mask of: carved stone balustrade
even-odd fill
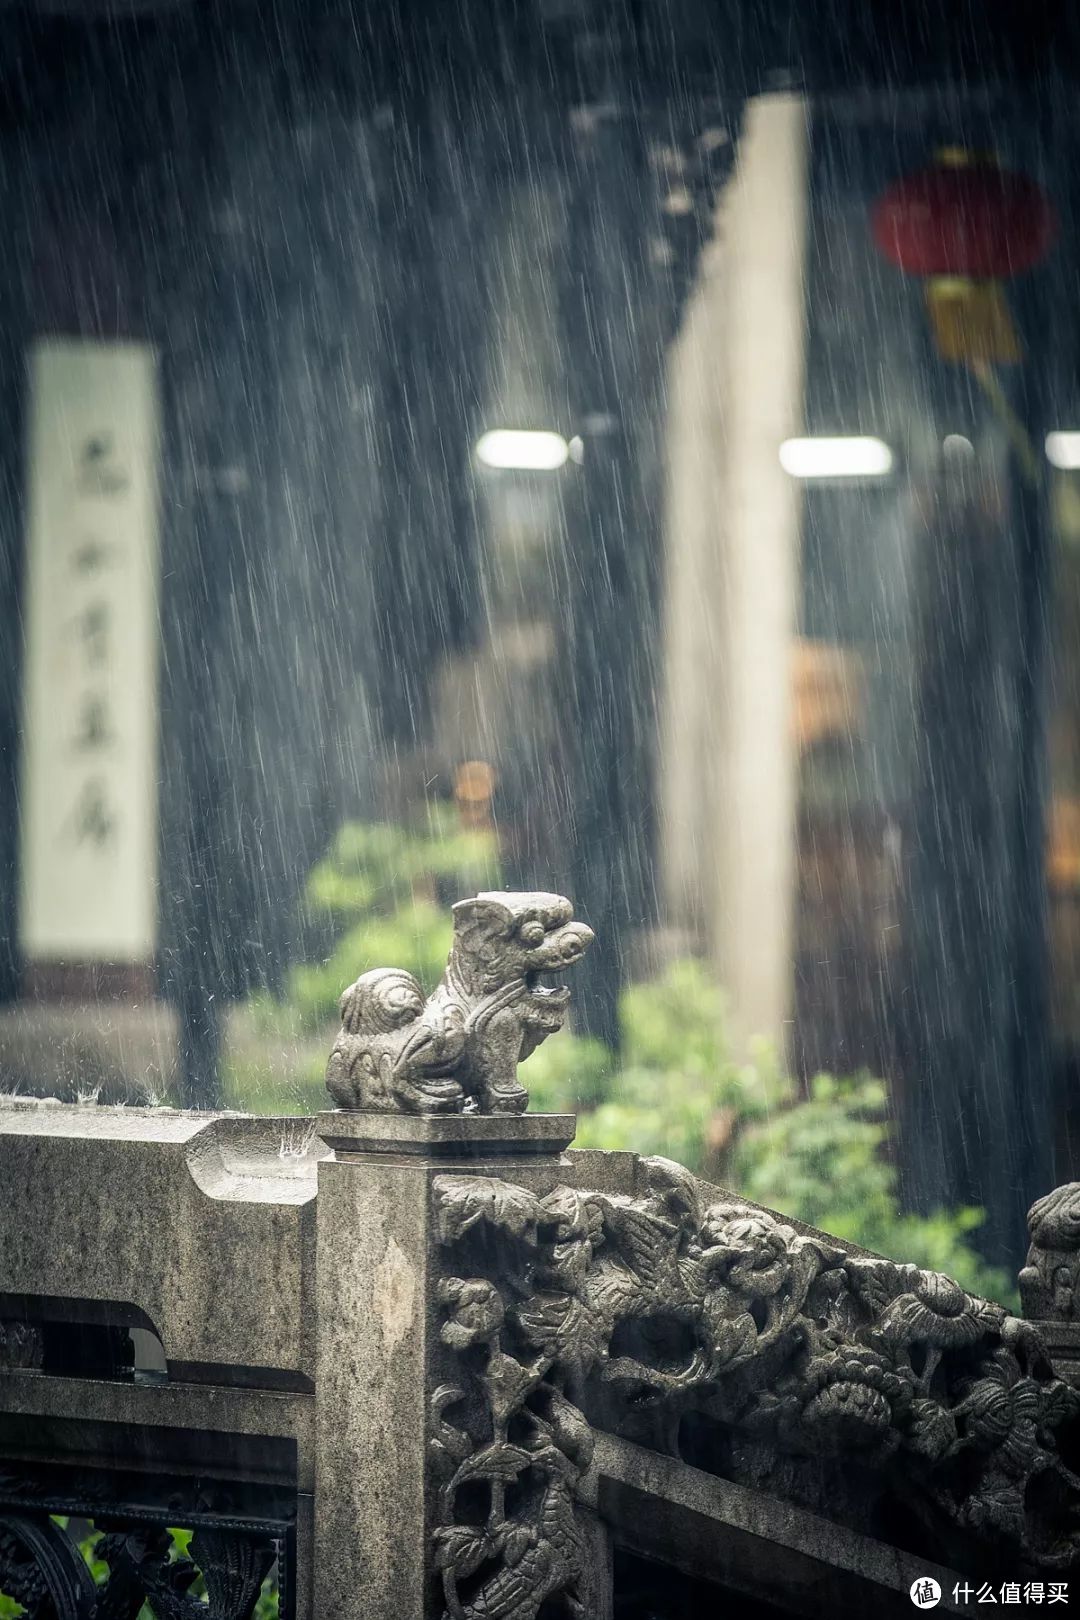
[[[0,1102],[0,1517],[0,1591],[44,1581],[59,1615],[89,1614],[77,1567],[48,1513],[79,1514],[106,1530],[115,1579],[144,1594],[160,1616],[189,1613],[161,1595],[164,1525],[194,1527],[191,1560],[237,1567],[209,1612],[239,1620],[271,1560],[281,1558],[284,1614],[352,1617],[527,1616],[541,1613],[632,1614],[646,1559],[668,1564],[667,1592],[712,1584],[797,1613],[906,1609],[908,1585],[923,1572],[1065,1578],[1074,1570],[1080,1496],[1072,1467],[1079,1403],[1072,1322],[1031,1325],[933,1275],[867,1255],[703,1184],[667,1161],[566,1150],[574,1122],[560,1116],[326,1114],[313,1123]]]
[[[1074,1306],[1080,1188],[1060,1188],[1032,1210],[1032,1250],[1020,1280],[1028,1321],[936,1274],[869,1254],[704,1182],[667,1160],[571,1149],[573,1118],[524,1113],[516,1060],[561,1021],[566,999],[537,976],[579,956],[591,938],[557,896],[482,896],[458,909],[457,963],[428,1001],[396,971],[367,977],[347,992],[329,1077],[334,1096],[365,1103],[300,1121],[0,1100],[0,1588],[38,1620],[134,1619],[144,1601],[158,1620],[247,1620],[272,1568],[288,1620],[632,1620],[718,1611],[735,1594],[740,1615],[910,1614],[912,1582],[936,1579],[948,1612],[957,1582],[1040,1582],[1048,1593],[1080,1577],[1080,1324]],[[99,1586],[57,1515],[96,1526]],[[194,1532],[177,1557],[168,1528]]]

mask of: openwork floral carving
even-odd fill
[[[1080,1485],[1056,1449],[1055,1434],[1080,1412],[1080,1394],[1054,1377],[1035,1329],[942,1276],[880,1258],[852,1255],[823,1236],[799,1233],[779,1217],[732,1200],[707,1204],[696,1178],[667,1160],[642,1160],[648,1191],[638,1199],[563,1186],[544,1197],[491,1177],[442,1175],[433,1183],[437,1232],[447,1270],[440,1287],[441,1337],[451,1375],[433,1394],[431,1451],[442,1495],[435,1554],[452,1620],[532,1620],[547,1597],[561,1591],[570,1613],[582,1613],[583,1542],[574,1497],[592,1450],[591,1422],[621,1430],[651,1413],[653,1442],[678,1452],[678,1423],[688,1412],[706,1416],[733,1442],[788,1460],[838,1458],[884,1477],[922,1512],[966,1535],[992,1537],[1020,1567],[1067,1568],[1080,1550]]]

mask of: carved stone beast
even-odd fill
[[[402,969],[376,969],[361,975],[340,999],[342,1027],[329,1060],[325,1083],[340,1108],[378,1112],[457,1113],[465,1112],[518,1113],[526,1109],[529,1095],[517,1078],[517,1067],[547,1036],[563,1027],[570,993],[568,987],[543,984],[541,978],[577,963],[595,937],[589,927],[573,919],[571,902],[553,894],[488,892],[453,906],[454,939],[447,967],[438,986],[426,1001],[416,978]]]
[[[1080,1321],[1080,1183],[1073,1182],[1060,1186],[1034,1204],[1028,1214],[1030,1245],[1025,1266],[1019,1274],[1019,1287],[1024,1314],[1033,1320]]]

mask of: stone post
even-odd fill
[[[571,1115],[381,1114],[340,1111],[318,1115],[318,1130],[334,1155],[320,1163],[317,1217],[316,1316],[318,1322],[313,1614],[330,1620],[439,1620],[446,1608],[428,1556],[436,1514],[428,1468],[432,1393],[439,1379],[438,1256],[432,1228],[434,1176],[476,1173],[510,1180],[542,1196],[569,1176],[563,1152],[574,1136],[575,1120]]]

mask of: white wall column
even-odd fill
[[[734,175],[718,204],[716,240],[703,258],[702,275],[673,355],[670,376],[665,692],[660,788],[665,892],[673,920],[693,927],[708,945],[730,999],[737,1041],[759,1034],[782,1040],[791,998],[797,766],[792,737],[792,655],[797,616],[800,492],[779,466],[778,445],[801,429],[804,367],[804,278],[808,142],[806,105],[798,96],[770,94],[748,104]]]

